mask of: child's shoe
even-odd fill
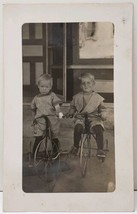
[[[105,158],[106,156],[104,151],[102,150],[98,150],[97,153],[97,157],[100,158]]]

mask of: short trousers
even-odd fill
[[[46,126],[47,126],[46,122],[44,118],[37,118],[34,120],[33,127],[33,135],[36,136],[43,136],[45,134]],[[49,118],[48,116],[49,122],[49,123],[51,130],[51,136],[52,138],[56,138],[58,137],[60,125],[59,118],[55,117],[57,116],[52,117],[54,116],[50,116]]]
[[[92,128],[97,125],[101,125],[104,130],[104,125],[102,120],[99,118],[100,119],[94,118],[90,119],[89,117],[90,125],[90,129],[92,132]],[[83,118],[79,118],[75,120],[74,125],[75,126],[79,124],[83,126],[84,129],[85,127],[85,119]]]

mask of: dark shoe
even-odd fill
[[[105,158],[106,156],[104,151],[102,150],[98,150],[97,153],[97,157],[100,158]]]
[[[77,155],[78,151],[78,148],[74,146],[73,146],[70,151],[71,154],[76,155]]]

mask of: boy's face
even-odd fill
[[[95,84],[94,81],[93,81],[89,78],[87,77],[85,77],[81,79],[81,87],[82,91],[86,93],[91,92],[92,92]]]
[[[52,87],[51,81],[49,80],[44,80],[40,82],[38,86],[39,90],[41,94],[48,94]]]

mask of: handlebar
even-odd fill
[[[87,118],[91,116],[92,117],[93,116],[97,117],[101,117],[101,114],[99,113],[97,114],[85,112],[81,113],[76,112],[75,114],[68,116],[66,115],[68,114],[64,115],[64,118],[78,118],[76,117],[80,116],[84,118]]]
[[[37,119],[42,118],[46,118],[50,116],[58,116],[56,115],[48,114],[50,115],[42,115],[38,117],[34,118]]]
[[[62,111],[60,115],[53,114],[55,115],[51,114],[47,115],[42,115],[38,117],[34,118],[33,123],[34,124],[37,120],[38,119],[42,118],[45,119],[46,122],[48,119],[48,117],[55,117],[60,118],[58,119],[64,118]]]

